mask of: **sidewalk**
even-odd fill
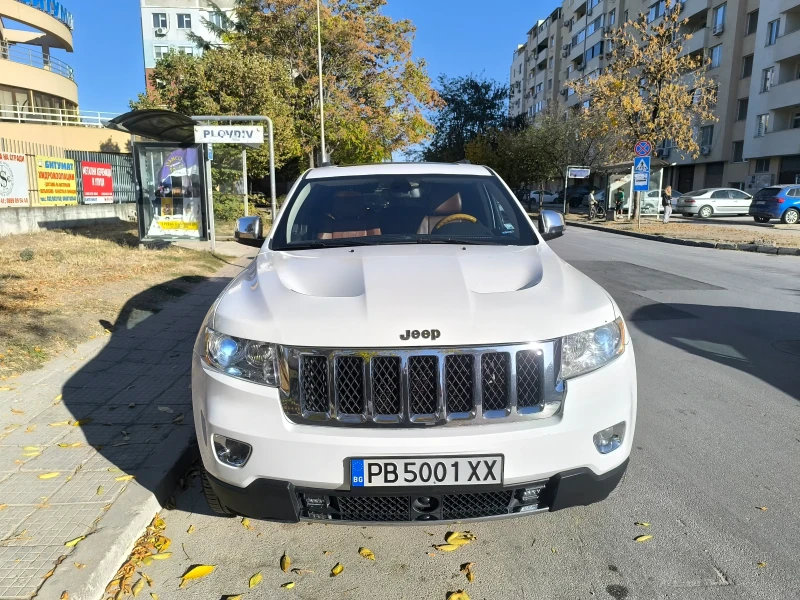
[[[67,590],[70,600],[96,600],[128,554],[133,543],[171,493],[194,439],[190,387],[190,363],[193,344],[204,316],[222,289],[256,254],[258,249],[232,245],[219,252],[245,254],[156,314],[141,314],[133,297],[121,311],[113,331],[105,338],[93,340],[49,362],[44,368],[2,384],[0,402],[0,599],[58,598]]]

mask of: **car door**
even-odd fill
[[[744,215],[748,214],[751,202],[752,202],[752,196],[740,190],[735,190],[731,189],[729,193],[732,199],[732,206],[735,213]]]
[[[731,199],[728,190],[716,190],[711,193],[710,201],[709,203],[713,208],[715,214],[731,214],[732,210],[731,205]]]

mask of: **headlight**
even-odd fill
[[[561,360],[561,379],[569,379],[600,368],[624,352],[625,346],[625,326],[621,317],[598,328],[562,337]]]
[[[234,337],[206,328],[205,358],[208,364],[229,375],[274,387],[279,386],[278,353],[278,348],[275,344],[253,341]]]

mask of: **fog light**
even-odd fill
[[[252,447],[248,444],[219,435],[215,434],[213,438],[214,448],[216,456],[222,463],[239,468],[245,465],[252,451]]]
[[[622,445],[624,438],[626,425],[624,421],[611,427],[602,430],[593,435],[594,444],[600,454],[607,454],[615,450]]]

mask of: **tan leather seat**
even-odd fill
[[[332,202],[331,212],[325,216],[318,235],[318,239],[336,239],[362,237],[382,234],[376,222],[368,212],[361,193],[349,191],[339,191]]]
[[[462,201],[460,193],[456,193],[440,204],[434,210],[434,215],[429,215],[424,217],[417,231],[418,234],[430,234],[438,223],[447,216],[460,213],[462,212]]]

